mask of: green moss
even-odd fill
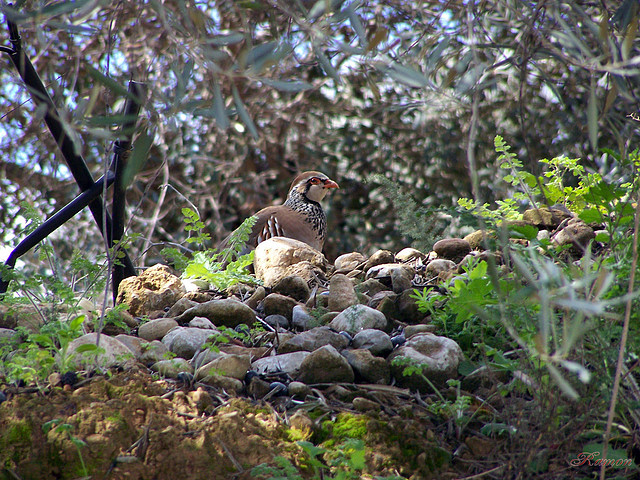
[[[17,420],[8,428],[6,432],[3,436],[3,444],[11,445],[20,444],[30,444],[31,442],[32,429],[30,424],[25,420]]]
[[[361,415],[356,415],[348,413],[339,413],[334,421],[328,420],[322,423],[322,430],[335,441],[340,441],[347,438],[364,439],[367,432],[367,425],[370,420],[368,417]]]

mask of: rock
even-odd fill
[[[374,356],[368,349],[355,349],[353,350],[345,350],[342,353],[355,373],[356,379],[364,381],[365,383],[380,384],[389,384],[391,376],[389,364],[382,358]]]
[[[355,286],[356,293],[366,294],[370,297],[374,297],[378,293],[389,289],[383,284],[375,279],[371,278]]]
[[[129,335],[121,334],[114,337],[119,341],[129,348],[135,357],[138,360],[142,352],[143,348],[143,344],[147,344],[141,338]]]
[[[341,312],[350,306],[358,304],[358,298],[352,280],[345,275],[341,274],[334,274],[331,279],[329,289],[329,293],[328,306],[329,310]]]
[[[266,287],[271,287],[275,285],[282,279],[288,276],[295,275],[302,277],[304,281],[308,282],[315,279],[314,274],[316,270],[322,273],[326,270],[327,263],[325,257],[319,252],[302,242],[290,238],[274,237],[260,243],[255,249],[254,266],[256,277],[263,282]],[[306,262],[303,266],[294,267],[294,265]]]
[[[392,263],[388,264],[381,264],[371,268],[367,272],[367,279],[374,278],[384,284],[390,286],[395,293],[399,293],[411,287],[411,282],[415,274],[414,269],[407,265],[396,263]]]
[[[21,337],[16,330],[8,328],[0,328],[0,346],[16,341]]]
[[[177,378],[180,373],[186,372],[193,375],[193,368],[185,358],[175,358],[173,359],[159,361],[150,366],[151,370],[159,373],[165,377]]]
[[[143,339],[149,341],[160,340],[172,329],[178,326],[178,323],[172,318],[160,318],[141,324],[138,329],[138,336]]]
[[[425,333],[415,335],[407,340],[405,344],[392,352],[387,359],[391,367],[392,375],[400,386],[424,392],[431,392],[431,387],[417,374],[406,376],[402,374],[406,366],[395,365],[393,360],[399,357],[408,359],[414,364],[421,365],[423,374],[433,383],[437,386],[444,386],[447,379],[457,378],[457,367],[464,357],[461,349],[456,342],[448,338]]]
[[[404,291],[396,298],[396,303],[398,319],[405,323],[414,324],[423,320],[426,314],[419,312],[417,301],[413,297],[415,294],[413,287]]]
[[[376,305],[376,310],[380,311],[384,315],[386,319],[390,320],[399,317],[396,304],[397,295],[393,294],[382,296],[380,302]]]
[[[302,303],[306,302],[310,294],[309,286],[305,280],[298,276],[287,276],[278,281],[272,288],[273,292],[281,294],[292,298]]]
[[[197,370],[196,375],[196,380],[200,380],[209,375],[217,374],[222,375],[240,380],[244,379],[251,366],[249,355],[244,355],[222,354]]]
[[[404,328],[404,335],[407,339],[417,334],[422,333],[434,333],[437,328],[435,325],[423,324],[417,325],[409,325]]]
[[[31,332],[38,333],[40,328],[44,322],[36,307],[36,306],[29,304],[19,305],[10,305],[0,302],[0,328],[10,329],[14,329],[19,326],[24,327]],[[42,310],[43,305],[39,306]]]
[[[311,394],[312,392],[311,388],[305,384],[301,382],[295,381],[290,382],[288,387],[290,395],[294,397],[299,398],[304,400],[306,396]],[[299,409],[296,413],[300,412]]]
[[[257,399],[262,398],[269,393],[270,389],[270,383],[263,380],[256,376],[250,379],[247,388],[248,393]]]
[[[182,297],[174,304],[173,304],[165,315],[165,317],[170,318],[174,318],[180,315],[189,309],[199,304],[198,303],[186,297]]]
[[[489,237],[493,237],[496,235],[492,232],[488,232],[483,230],[478,230],[465,236],[464,238],[470,245],[471,249],[476,250],[484,250],[485,248],[484,246],[485,238]]]
[[[336,259],[334,263],[335,273],[346,273],[352,271],[356,269],[362,264],[366,262],[366,257],[362,254],[358,252],[354,252],[341,255]]]
[[[187,359],[191,359],[196,352],[201,349],[208,339],[212,336],[221,334],[216,330],[206,330],[197,328],[185,327],[176,327],[164,336],[162,341],[169,350],[178,356]]]
[[[556,229],[562,222],[564,220],[572,217],[570,212],[555,208],[539,207],[541,208],[534,208],[526,210],[522,215],[522,219],[526,222],[532,225],[542,227],[548,229]]]
[[[70,342],[67,348],[66,355],[69,365],[78,369],[87,368],[92,369],[97,365],[103,368],[116,367],[130,368],[135,364],[134,355],[128,347],[117,339],[104,334],[100,335],[100,340],[99,347],[105,351],[97,354],[97,358],[91,351],[89,355],[77,352],[77,349],[83,345],[96,344],[97,337],[97,333],[88,333]]]
[[[381,264],[394,263],[394,257],[393,253],[387,250],[378,250],[367,260],[363,268],[366,273],[370,268]]]
[[[397,262],[406,263],[418,260],[424,260],[427,258],[425,254],[414,248],[407,247],[403,249],[395,255],[395,259]]]
[[[167,266],[158,264],[145,270],[141,275],[125,278],[119,286],[116,304],[127,303],[129,312],[134,316],[144,316],[155,310],[162,310],[175,304],[186,292],[179,278],[171,273],[171,269]]]
[[[252,362],[251,368],[260,374],[277,373],[285,373],[294,376],[296,375],[302,362],[311,353],[304,351],[299,351],[290,353],[273,356],[265,357]]]
[[[360,412],[364,412],[379,411],[380,409],[380,404],[371,400],[367,399],[363,397],[355,397],[352,402],[354,409]]]
[[[297,305],[293,307],[292,314],[292,326],[296,329],[301,331],[308,330],[312,328],[318,324],[318,321],[308,313],[305,307],[301,305]]]
[[[292,319],[292,312],[297,303],[293,298],[283,295],[275,293],[271,293],[265,297],[263,302],[264,314],[267,315],[281,315],[290,320]]]
[[[301,333],[282,343],[278,349],[279,354],[295,352],[296,351],[307,351],[311,352],[325,345],[331,345],[340,350],[347,347],[349,342],[345,337],[325,326],[321,326]]]
[[[300,365],[300,370],[296,379],[306,384],[325,383],[335,382],[340,383],[352,383],[354,380],[354,373],[347,360],[331,345],[326,345],[309,354]]]
[[[568,222],[567,226],[563,228],[552,237],[551,242],[557,246],[571,245],[571,252],[576,255],[581,256],[583,255],[589,242],[595,238],[595,234],[593,229],[579,219],[573,219]]]
[[[196,317],[204,317],[210,320],[216,326],[225,326],[230,328],[234,328],[240,324],[252,325],[255,321],[255,312],[250,308],[238,300],[231,298],[225,299],[216,299],[196,305],[174,319],[181,325],[187,323]]]
[[[383,313],[367,306],[358,304],[350,307],[343,311],[330,322],[330,327],[338,332],[343,330],[353,335],[362,330],[372,328],[381,330],[385,330],[388,325],[387,320]]]
[[[274,328],[289,329],[290,325],[289,320],[285,316],[277,314],[272,314],[264,318],[264,321],[269,325]]]
[[[159,340],[155,340],[148,343],[144,343],[142,346],[142,351],[138,359],[139,362],[145,365],[151,365],[166,358],[169,351],[167,347]]]
[[[434,244],[433,249],[440,258],[451,260],[457,263],[468,254],[471,250],[470,244],[467,240],[458,238],[446,238],[438,241]]]
[[[223,389],[228,392],[237,393],[241,391],[244,387],[243,382],[237,379],[229,377],[214,373],[215,374],[208,375],[200,380],[201,383]]]
[[[215,327],[212,322],[208,319],[204,317],[194,317],[193,319],[188,322],[188,326],[193,328],[210,329],[208,330],[215,329]]]
[[[451,260],[445,259],[435,259],[428,263],[426,267],[426,273],[433,275],[439,275],[444,272],[454,272],[457,268],[457,264]]]
[[[258,286],[252,294],[244,303],[253,310],[257,309],[259,304],[266,296],[266,289],[262,286]]]
[[[380,330],[374,329],[366,329],[357,333],[353,338],[352,344],[355,349],[365,349],[371,352],[375,356],[386,357],[394,349],[389,335]]]

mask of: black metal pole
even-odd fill
[[[113,166],[115,174],[115,180],[113,190],[112,215],[113,220],[112,237],[112,243],[115,247],[114,263],[112,271],[113,297],[115,303],[120,283],[125,278],[136,274],[125,271],[125,266],[119,259],[118,251],[125,251],[119,245],[124,234],[125,221],[126,191],[128,185],[124,185],[123,176],[131,150],[133,130],[146,94],[146,84],[130,81],[128,91],[130,95],[127,98],[124,109],[124,116],[125,120],[120,131],[123,137],[116,142]]]

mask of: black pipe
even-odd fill
[[[105,177],[104,176],[99,179],[88,189],[83,192],[73,200],[49,218],[26,237],[15,247],[7,259],[5,264],[8,268],[13,269],[18,258],[24,255],[54,231],[61,226],[86,207],[90,202],[99,197],[102,193],[104,186]],[[6,293],[9,283],[9,279],[1,278],[0,274],[0,295]],[[111,185],[115,179],[115,175],[111,172],[107,172],[107,187]]]

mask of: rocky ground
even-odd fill
[[[546,455],[546,476],[522,470],[536,452],[525,452],[533,439],[482,435],[478,429],[493,418],[508,414],[523,430],[536,414],[532,399],[515,398],[510,403],[495,394],[498,384],[513,380],[486,370],[463,378],[462,389],[471,397],[475,418],[463,429],[449,416],[434,411],[434,386],[450,401],[456,400],[456,389],[447,387],[446,380],[460,378],[458,371],[464,356],[459,344],[439,333],[415,302],[414,289],[426,287],[444,292],[450,279],[465,275],[463,268],[471,257],[487,258],[481,247],[482,233],[463,239],[442,239],[428,255],[410,248],[395,253],[380,250],[368,258],[359,253],[343,254],[330,266],[322,254],[294,240],[277,238],[258,245],[253,266],[262,286],[238,286],[226,293],[211,291],[196,282],[181,279],[168,267],[159,264],[122,283],[118,301],[129,306],[120,316],[130,327],[129,333],[107,324],[99,336],[93,331],[72,341],[66,353],[73,375],[52,374],[46,385],[4,385],[0,408],[0,454],[3,468],[0,478],[123,478],[142,479],[257,478],[252,469],[279,456],[289,460],[292,471],[306,478],[329,478],[329,465],[342,465],[359,479],[375,475],[411,478],[461,478],[484,472],[488,478],[573,478],[579,471],[568,467],[567,459]],[[567,243],[579,250],[594,234],[587,225],[567,222],[560,211],[546,211],[547,216],[526,220],[543,231],[555,230],[553,241]],[[30,316],[3,312],[0,337],[17,338],[14,328]],[[320,447],[325,468],[312,465],[301,440]],[[82,353],[98,341],[102,350],[97,356]],[[363,448],[366,462],[361,466],[351,454]],[[406,375],[407,362],[421,365],[422,371]],[[291,472],[281,478],[298,478]],[[362,441],[354,447],[350,439]]]

